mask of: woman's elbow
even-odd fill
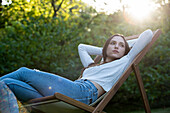
[[[81,44],[78,45],[78,50],[83,50],[84,48],[84,44],[79,43]]]

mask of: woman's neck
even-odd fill
[[[115,60],[115,59],[108,57],[107,57],[105,61],[107,63]]]

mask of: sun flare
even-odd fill
[[[148,0],[128,0],[126,4],[128,9],[127,10],[128,14],[133,18],[138,19],[136,20],[141,20],[147,18],[151,13],[154,8],[153,5],[153,3]]]
[[[99,12],[105,12],[107,14],[113,14],[115,11],[122,10],[124,6],[125,10],[126,14],[127,13],[129,17],[134,19],[135,20],[142,20],[148,17],[149,17],[152,12],[156,7],[156,6],[152,0],[121,0],[121,2],[118,0],[96,0],[95,2],[92,0],[82,0],[86,3],[92,6]]]

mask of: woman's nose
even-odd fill
[[[115,44],[115,49],[118,49],[118,44]]]

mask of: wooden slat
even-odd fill
[[[64,95],[59,93],[55,93],[55,97],[58,99],[67,103],[74,106],[84,110],[90,112],[94,111],[95,108],[91,106],[88,105],[76,100]],[[101,112],[104,113],[106,112]]]
[[[101,61],[102,57],[103,56],[97,55],[94,59],[95,64],[96,63],[99,63]]]
[[[138,64],[149,50],[154,43],[158,38],[161,33],[161,30],[159,29],[155,31],[151,42],[139,53],[135,59],[135,64]]]
[[[131,36],[125,37],[126,40],[130,40],[135,39],[139,37],[139,35],[135,35]]]
[[[46,101],[50,100],[55,99],[55,98],[54,94],[53,96],[48,96],[39,98],[33,99],[29,101],[27,102],[29,103],[36,103],[44,101]]]
[[[60,101],[56,99],[54,95],[52,96],[48,96],[34,99],[32,99],[26,103],[28,103],[29,104],[25,104],[24,107],[27,108],[31,107],[32,106],[36,106],[43,105],[56,102]]]
[[[147,113],[151,113],[150,107],[149,104],[146,93],[144,87],[142,79],[140,75],[140,73],[138,65],[134,64],[133,63],[133,67],[137,81],[141,94],[144,104],[145,108],[145,112]]]
[[[56,99],[52,99],[50,100],[46,100],[38,102],[36,102],[24,105],[25,108],[33,106],[37,106],[42,105],[53,103],[60,102],[60,101]]]

